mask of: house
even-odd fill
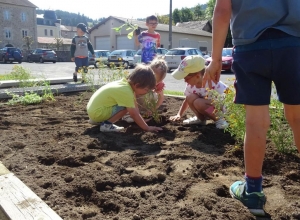
[[[194,29],[206,31],[212,33],[212,25],[211,21],[205,20],[203,21],[194,21],[177,23],[176,26],[179,27]]]
[[[121,31],[121,35],[111,28],[119,27],[128,21],[132,23],[137,25],[142,31],[148,29],[144,21],[135,20],[112,16],[111,16],[106,19],[102,21],[90,29],[90,39],[95,49],[115,50],[116,49],[139,49],[135,45],[133,39],[128,39],[127,34],[130,32],[124,27]],[[211,51],[212,34],[206,31],[175,26],[172,26],[172,47],[196,47],[200,49],[205,52]],[[158,24],[156,30],[160,33],[161,37],[161,47],[168,48],[169,46],[169,26],[165,24]]]
[[[57,50],[70,50],[71,43],[71,39],[75,35],[76,31],[76,27],[67,27],[63,25],[61,25],[61,19],[58,19],[55,11],[51,10],[45,10],[44,14],[37,14],[36,17],[37,29],[38,43],[38,47],[41,48],[45,48]]]
[[[61,25],[60,30],[61,28],[61,35],[63,38],[67,38],[71,39],[76,35],[77,27],[71,26],[69,26]]]
[[[49,10],[45,10],[44,14],[38,14],[36,18],[37,26],[37,33],[38,37],[45,37],[60,38],[61,36],[61,20],[57,18],[55,11]]]
[[[32,37],[33,42],[31,46],[33,48],[35,48],[37,44],[37,35],[36,14],[36,10],[37,6],[36,6],[27,0],[0,0],[0,47],[3,47],[8,44],[12,44],[13,46],[18,48],[23,49],[27,48],[25,43],[23,39],[24,37],[28,36]]]
[[[66,38],[62,38],[44,37],[38,37],[38,48],[55,49],[53,50],[60,51],[69,51],[72,43],[72,39]]]

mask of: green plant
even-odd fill
[[[271,99],[270,112],[270,117],[271,123],[270,128],[268,132],[269,137],[276,146],[279,152],[286,153],[296,153],[297,151],[296,147],[294,145],[293,133],[285,117],[284,112],[283,105],[277,98],[273,98]]]
[[[53,46],[57,51],[60,50],[61,47],[63,47],[63,43],[64,43],[62,38],[54,38]]]
[[[18,94],[9,93],[7,94],[12,95],[12,100],[11,98],[8,102],[9,105],[12,105],[19,104],[19,103],[24,105],[37,104],[41,103],[43,99],[42,97],[35,93],[31,92],[30,93],[26,92],[24,96],[16,95]]]
[[[113,81],[120,80],[124,78],[126,78],[129,73],[128,71],[123,68],[112,68],[110,69],[106,68],[92,69],[88,68],[85,73],[83,73],[84,82],[88,85],[90,89],[89,90],[94,92],[95,91],[101,86]],[[85,72],[84,71],[80,69],[79,73]]]
[[[244,139],[245,131],[245,119],[246,114],[245,110],[244,105],[236,104],[233,101],[235,97],[235,90],[233,86],[229,86],[224,95],[220,95],[214,90],[208,90],[208,94],[207,98],[212,100],[212,102],[215,107],[215,113],[217,117],[223,117],[228,121],[229,125],[225,130],[229,132],[235,139],[238,144],[242,144]],[[275,145],[278,151],[282,153],[293,153],[297,151],[294,145],[293,134],[284,116],[283,104],[278,101],[276,97],[276,91],[271,98],[270,113],[271,124],[270,128],[268,132],[268,139],[272,141]],[[221,112],[220,109],[225,109]]]
[[[34,41],[32,37],[30,36],[25,36],[23,39],[24,42],[27,50],[29,51],[31,48],[31,46]]]
[[[31,75],[29,70],[24,68],[24,67],[18,65],[14,65],[11,72],[8,74],[3,75],[1,76],[1,80],[18,80],[23,81],[34,78]]]
[[[119,27],[111,28],[114,30],[118,33],[121,34],[121,32],[122,28],[126,27],[126,31],[132,30],[127,34],[127,36],[130,40],[131,39],[133,38],[133,33],[134,35],[135,30],[139,29],[138,25],[137,24],[133,24],[132,22],[127,20],[127,22],[126,22],[120,26]]]
[[[152,116],[153,118],[156,123],[160,123],[161,122],[161,118],[159,113],[157,109],[157,99],[154,92],[150,91],[142,97],[143,101],[142,100],[143,105],[138,104],[142,108],[147,110],[146,115],[142,115],[145,117]]]

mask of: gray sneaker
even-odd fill
[[[102,122],[100,125],[100,131],[103,132],[120,132],[125,130],[125,128],[124,127],[120,127],[111,123]]]
[[[195,124],[206,125],[206,120],[202,121],[201,120],[196,117],[198,116],[194,116],[194,117],[189,118],[183,121],[183,125],[190,125]]]

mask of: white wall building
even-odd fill
[[[93,45],[95,49],[103,49],[111,51],[117,49],[139,49],[134,43],[134,39],[128,39],[127,34],[130,32],[124,28],[121,30],[121,34],[117,33],[113,28],[118,27],[128,21],[134,24],[137,24],[142,31],[148,29],[144,21],[133,20],[112,16],[111,16],[101,22],[90,29],[90,38]],[[206,31],[187,28],[172,26],[172,48],[181,47],[188,47],[192,46],[200,49],[205,52],[210,52],[211,50],[212,34]],[[169,45],[169,26],[165,24],[158,24],[156,30],[161,36],[161,46],[168,49]]]

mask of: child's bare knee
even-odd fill
[[[186,99],[189,104],[193,104],[193,103],[195,100],[196,99],[200,97],[196,94],[191,94],[187,96],[186,95]]]

